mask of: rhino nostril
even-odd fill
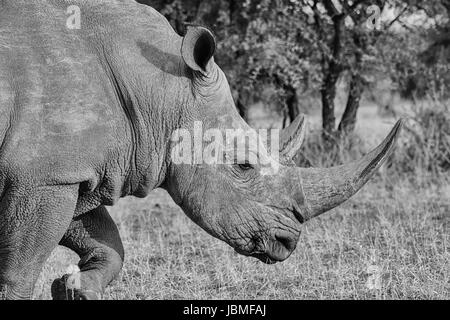
[[[291,252],[295,249],[296,245],[296,241],[289,237],[276,235],[275,238],[279,243],[289,251]]]

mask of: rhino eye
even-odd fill
[[[249,164],[251,163],[246,162],[244,163],[242,163],[238,164],[239,168],[244,171],[250,170],[254,168],[253,165]]]

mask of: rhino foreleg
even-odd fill
[[[79,267],[81,272],[69,275],[65,275],[60,279],[54,281],[52,287],[52,293],[53,299],[100,299],[105,288],[118,274],[122,267],[124,255],[123,247],[117,227],[104,206],[101,206],[96,209],[80,216],[73,220],[69,228],[60,243],[62,245],[76,252],[80,257]]]
[[[0,203],[0,299],[31,299],[35,283],[44,263],[63,235],[69,225],[70,221],[73,216],[78,195],[78,186],[47,186],[35,187],[11,186],[4,194]]]

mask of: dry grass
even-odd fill
[[[296,251],[286,262],[270,266],[253,259],[240,256],[225,244],[211,237],[189,220],[164,191],[156,190],[147,198],[142,200],[126,198],[110,210],[119,227],[126,251],[126,259],[124,268],[118,279],[110,286],[105,295],[105,299],[450,299],[450,242],[450,181],[449,176],[431,180],[424,173],[419,179],[403,178],[384,170],[354,197],[342,206],[305,225]],[[63,248],[57,248],[45,266],[35,290],[35,299],[50,299],[50,285],[53,279],[62,275],[69,264],[78,260],[74,254]],[[369,111],[367,123],[373,126],[372,115]],[[376,286],[369,286],[374,279]],[[384,124],[381,131],[386,132]]]
[[[305,225],[296,251],[286,262],[272,266],[265,265],[255,260],[239,256],[225,244],[212,238],[186,218],[180,209],[176,207],[165,192],[158,190],[144,200],[126,199],[111,211],[120,228],[127,254],[124,268],[118,280],[108,289],[105,298],[110,299],[341,299],[450,299],[449,275],[450,187],[419,188],[406,183],[393,185],[382,177],[375,183],[371,183],[346,204]],[[69,263],[74,263],[78,260],[64,248],[57,248],[47,263],[36,289],[36,298],[49,298],[49,288],[52,279],[62,274]],[[367,285],[369,277],[381,278],[381,287],[370,289]],[[370,274],[374,265],[380,271]]]

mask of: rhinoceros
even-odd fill
[[[217,42],[209,29],[189,24],[185,36],[179,36],[164,17],[154,9],[131,0],[90,1],[72,0],[1,0],[0,6],[0,281],[3,297],[10,299],[29,299],[43,264],[57,244],[68,247],[80,256],[79,273],[64,275],[53,282],[51,290],[54,299],[100,299],[105,288],[120,272],[124,259],[124,251],[117,227],[106,209],[124,196],[146,197],[154,188],[163,188],[192,220],[211,235],[229,244],[238,253],[272,264],[287,259],[296,247],[302,223],[343,203],[362,187],[392,152],[402,124],[401,119],[380,145],[358,161],[331,168],[298,168],[292,160],[303,141],[305,122],[303,115],[281,132],[279,140],[279,160],[269,161],[269,170],[257,164],[245,162],[187,164],[172,161],[173,132],[180,129],[192,130],[194,122],[201,122],[204,128],[252,130],[237,112],[225,74],[213,60]],[[79,25],[68,23],[71,12],[68,6],[79,10]]]

